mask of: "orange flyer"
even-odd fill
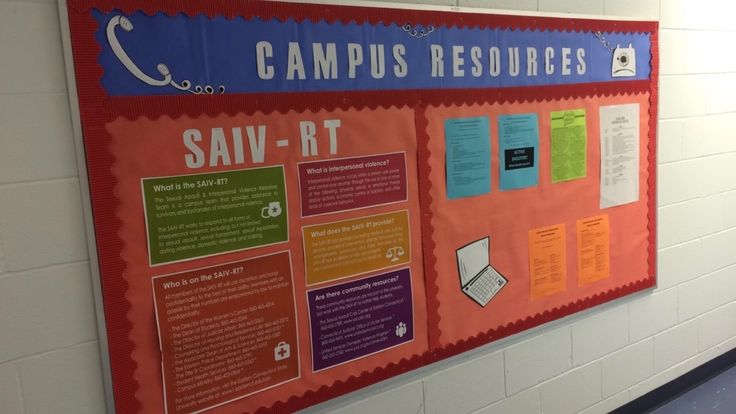
[[[577,221],[577,257],[578,283],[580,286],[589,284],[602,279],[609,277],[610,271],[610,231],[608,214],[594,217]]]
[[[531,299],[537,299],[566,291],[566,271],[565,224],[558,225],[535,229],[529,231],[529,261],[531,288]]]
[[[221,265],[152,278],[153,283],[161,351],[166,410],[169,414],[187,413],[203,411],[298,378],[300,374],[296,319],[290,256],[288,251]]]

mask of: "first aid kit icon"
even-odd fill
[[[274,349],[274,357],[275,361],[279,361],[284,360],[289,358],[291,353],[290,350],[290,344],[282,341],[278,343]]]

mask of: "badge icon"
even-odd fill
[[[268,206],[262,208],[261,212],[262,218],[274,218],[280,216],[282,212],[282,208],[281,207],[280,202],[276,201],[274,202],[270,202]]]

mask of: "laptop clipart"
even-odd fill
[[[483,307],[505,286],[508,280],[495,270],[490,264],[490,236],[485,238],[475,241],[460,248],[456,251],[461,288],[464,293],[478,304]]]

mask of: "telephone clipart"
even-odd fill
[[[192,88],[192,83],[188,80],[184,80],[180,82],[175,81],[168,66],[163,63],[159,63],[156,67],[158,73],[164,78],[158,79],[148,75],[136,65],[124,49],[119,41],[117,37],[116,30],[119,26],[124,32],[132,32],[134,28],[133,24],[127,17],[118,15],[111,18],[106,27],[106,36],[109,44],[113,52],[118,59],[131,74],[141,81],[151,86],[160,87],[170,86],[178,90],[188,92],[192,94],[214,94],[215,90],[211,85],[196,85]],[[220,94],[225,93],[225,87],[221,85],[217,88]]]

